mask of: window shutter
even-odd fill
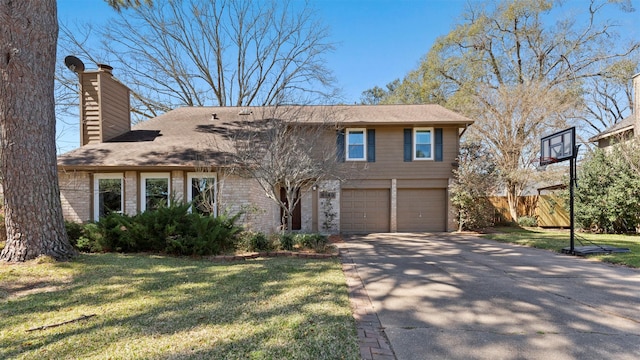
[[[443,129],[441,128],[436,128],[435,131],[435,161],[442,162],[443,160]]]
[[[375,129],[367,129],[367,162],[375,162]]]
[[[410,129],[404,129],[404,161],[407,162],[411,162],[412,160],[412,129],[408,128]]]
[[[336,158],[338,162],[345,162],[345,134],[344,130],[339,130],[337,131],[336,142]]]

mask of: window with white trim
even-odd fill
[[[346,155],[346,160],[355,161],[366,161],[366,129],[362,128],[352,128],[350,129],[346,129],[345,139]]]
[[[94,175],[94,185],[93,189],[94,195],[94,199],[93,203],[94,211],[93,217],[95,221],[112,213],[123,213],[123,182],[123,174],[119,173],[99,173]]]
[[[413,160],[433,160],[434,149],[433,132],[433,128],[414,128],[413,139]]]
[[[155,210],[163,206],[168,206],[170,203],[169,193],[170,194],[170,173],[143,173],[141,176],[141,201],[140,208],[141,212],[148,210]]]
[[[215,173],[199,172],[201,173],[188,173],[187,199],[189,202],[193,202],[190,210],[208,216],[217,216],[217,177]]]

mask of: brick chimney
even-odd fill
[[[80,119],[81,123],[80,134],[81,146],[107,141],[131,130],[130,109],[130,89],[115,79],[112,74],[113,67],[105,64],[98,64],[98,69],[80,72],[79,77],[81,89],[80,104]]]
[[[636,137],[640,137],[640,72],[632,77],[633,85],[633,105],[632,110],[634,118],[634,134]]]

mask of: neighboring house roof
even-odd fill
[[[634,116],[630,115],[622,120],[606,129],[600,133],[588,139],[589,142],[595,142],[599,140],[619,134],[628,131],[632,131],[634,128]]]
[[[472,120],[438,105],[354,105],[352,106],[317,106],[265,107],[185,107],[176,109],[133,126],[131,131],[105,142],[87,145],[59,156],[57,165],[63,169],[87,169],[99,167],[109,167],[115,169],[138,167],[173,167],[198,166],[200,161],[206,159],[208,166],[225,164],[231,145],[231,134],[246,123],[275,118],[312,124],[330,124],[337,127],[376,125],[395,125],[452,126],[465,127],[471,124]]]

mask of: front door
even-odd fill
[[[292,230],[301,230],[301,204],[298,200],[293,212],[292,217]],[[283,188],[281,188],[280,193],[280,197],[282,202],[286,205],[288,204],[286,194],[286,190]],[[287,223],[287,219],[284,215],[284,211],[285,210],[281,209],[280,216],[282,223],[281,225],[286,228]],[[299,197],[299,192],[295,198],[298,199]]]

